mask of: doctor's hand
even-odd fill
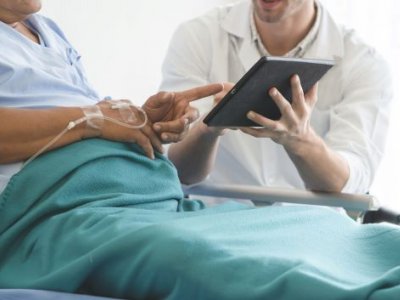
[[[280,120],[274,121],[252,111],[247,114],[248,118],[262,127],[260,128],[240,128],[243,132],[256,137],[263,137],[270,138],[277,143],[282,145],[289,153],[296,153],[302,150],[301,144],[310,142],[315,135],[310,123],[311,113],[317,101],[317,94],[318,88],[317,83],[304,95],[299,76],[295,75],[291,78],[292,98],[292,104],[286,99],[282,95],[276,88],[272,88],[269,92],[271,97],[277,105],[282,115]]]
[[[198,110],[189,105],[191,102],[202,98],[214,95],[220,92],[223,88],[222,84],[210,84],[207,85],[179,92],[160,92],[157,94],[150,97],[142,107],[147,114],[150,121],[154,124],[153,128],[158,134],[164,143],[168,143],[181,141],[185,136],[189,129],[189,125],[199,118]]]

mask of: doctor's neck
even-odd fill
[[[308,34],[316,20],[317,12],[317,7],[312,0],[311,2],[307,2],[298,10],[288,15],[284,16],[279,20],[275,22],[269,22],[264,19],[264,20],[255,12],[254,16],[256,27],[265,48],[273,55],[280,56],[286,54],[291,50]]]

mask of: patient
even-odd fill
[[[217,93],[222,89],[219,83],[175,93],[161,93],[149,98],[142,108],[134,108],[125,100],[101,101],[86,79],[77,53],[54,22],[37,14],[42,4],[37,0],[0,0],[0,173],[3,189],[0,198],[0,288],[42,289],[134,299],[395,299],[400,293],[400,230],[388,225],[363,226],[332,210],[322,208],[274,207],[255,209],[232,202],[206,209],[201,202],[184,200],[176,170],[162,154],[162,142],[175,142],[184,138],[187,126],[197,118],[196,111],[190,108],[190,101]],[[22,167],[22,162],[41,153]]]

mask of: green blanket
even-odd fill
[[[400,231],[398,227],[387,225],[361,225],[331,209],[305,206],[280,206],[255,209],[231,202],[217,207],[205,208],[201,202],[182,200],[182,194],[175,170],[169,161],[159,155],[154,162],[142,155],[135,146],[99,140],[90,140],[77,143],[41,156],[13,177],[0,199],[0,288],[20,288],[43,289],[136,299],[400,299]]]

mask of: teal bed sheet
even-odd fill
[[[359,299],[383,300],[400,299],[400,231],[398,227],[387,225],[361,225],[331,209],[318,207],[298,206],[271,207],[256,209],[233,202],[207,209],[200,201],[184,200],[175,169],[169,161],[160,155],[153,161],[142,155],[135,146],[94,139],[74,144],[41,156],[13,177],[6,189],[0,196],[0,289],[39,289],[131,299]]]

